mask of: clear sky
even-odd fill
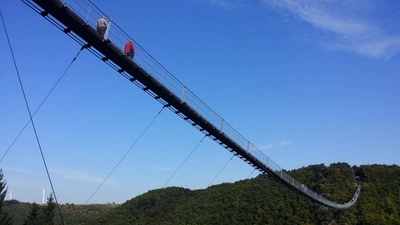
[[[396,0],[334,0],[330,1],[264,0],[178,0],[116,1],[92,0],[97,5],[157,60],[227,122],[280,166],[288,170],[300,168],[312,164],[346,162],[352,165],[381,164],[400,164],[400,23],[399,12],[400,2]],[[85,49],[79,56],[34,118],[38,135],[59,203],[85,203],[135,142],[161,109],[162,105],[120,75]],[[164,109],[119,165],[88,203],[122,203],[149,190],[169,186],[179,186],[195,189],[205,188],[209,185],[242,180],[259,174],[250,166],[236,157],[230,161],[232,154],[208,138],[199,144],[204,135],[169,110]],[[35,110],[81,48],[78,44],[19,0],[6,0],[0,5],[31,111]],[[43,185],[48,196],[51,190],[39,149],[31,126],[28,126],[0,163],[12,197],[20,201],[41,203]],[[29,118],[4,30],[2,25],[0,31],[0,153],[2,157]],[[194,149],[193,153],[166,185],[170,177]]]

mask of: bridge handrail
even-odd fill
[[[117,23],[114,21],[101,10],[90,0],[59,0],[64,4],[72,11],[81,17],[88,24],[94,27],[97,21],[101,16],[105,16],[109,24],[109,31],[106,38],[123,51],[125,45],[129,40],[133,40],[135,45],[135,54],[133,61],[162,84],[174,94],[177,96],[181,96],[181,100],[189,105],[214,126],[220,129],[220,131],[226,135],[236,143],[249,154],[259,161],[277,176],[299,191],[328,206],[336,208],[348,208],[356,202],[362,185],[357,186],[356,194],[349,203],[339,204],[328,200],[312,191],[289,175],[285,170],[278,165],[238,132],[228,123],[208,106],[191,91],[156,60],[141,46],[135,40],[119,27]]]
[[[101,16],[105,16],[108,21],[112,21],[107,39],[122,50],[129,40],[133,40],[135,45],[135,54],[133,61],[147,72],[177,96],[181,96],[181,99],[189,105],[208,121],[218,128],[243,148],[255,156],[265,162],[273,169],[279,171],[283,169],[270,159],[245,138],[221,117],[208,106],[187,87],[182,83],[145,50],[137,42],[118,26],[116,22],[114,21],[89,0],[61,0],[71,10],[82,18],[84,18],[87,23],[95,27],[96,22]]]

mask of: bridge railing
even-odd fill
[[[343,208],[355,203],[353,201],[343,204],[338,204],[328,200],[310,190],[292,177],[277,164],[246,139],[193,93],[138,44],[135,40],[119,27],[117,23],[113,20],[89,0],[61,0],[68,8],[78,15],[88,24],[95,27],[98,19],[104,16],[108,22],[108,32],[105,38],[109,40],[113,45],[119,48],[123,51],[125,45],[129,40],[133,40],[135,47],[135,55],[133,61],[167,88],[174,94],[179,97],[197,112],[205,119],[245,150],[268,168],[277,176],[295,188],[301,191],[307,195],[327,205],[337,208]]]

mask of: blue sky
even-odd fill
[[[122,0],[117,3],[95,0],[95,4],[107,14],[149,53],[226,121],[279,165],[288,170],[300,168],[312,164],[346,162],[352,165],[381,164],[400,164],[400,65],[400,19],[398,14],[399,2],[391,0],[314,1],[276,0],[220,0],[134,1]],[[78,57],[34,119],[51,178],[60,203],[85,203],[159,112],[163,106],[125,79],[85,49]],[[203,138],[203,134],[168,110],[164,109],[88,203],[124,202],[151,189],[162,188],[171,176]],[[80,49],[79,45],[20,1],[10,0],[0,5],[31,111],[35,110],[65,70]],[[233,155],[207,137],[165,186],[181,186],[193,189],[205,188],[211,183],[233,182],[258,175],[251,166],[236,157],[229,161]],[[0,163],[14,199],[26,202],[41,202],[43,185],[49,196],[50,186],[32,128],[28,127]],[[0,154],[4,154],[29,118],[3,27],[1,27],[0,56]],[[214,179],[228,161],[224,170]]]

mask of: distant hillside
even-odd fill
[[[346,210],[340,210],[323,207],[291,191],[282,185],[264,175],[260,175],[256,178],[230,183],[215,185],[203,190],[191,190],[179,187],[171,187],[149,191],[118,206],[112,205],[90,205],[84,206],[64,205],[62,208],[65,224],[166,224],[290,224],[389,224],[400,224],[400,167],[395,165],[391,166],[379,165],[355,166],[351,167],[345,163],[336,163],[329,166],[322,165],[314,165],[288,172],[308,187],[329,199],[340,203],[344,203],[350,200],[355,191],[355,175],[360,176],[363,181],[363,186],[359,201],[354,207]],[[60,222],[57,214],[54,222]],[[23,216],[22,210],[19,216]]]
[[[253,179],[212,186],[206,189],[193,191],[184,188],[174,187],[150,191],[127,202],[94,220],[90,224],[392,224],[400,224],[400,168],[396,166],[372,165],[368,166],[352,167],[345,163],[336,163],[329,166],[322,165],[314,165],[289,172],[297,179],[313,190],[334,201],[344,203],[350,200],[355,191],[355,175],[360,176],[363,181],[363,189],[358,203],[352,208],[345,210],[340,210],[323,207],[291,191],[263,174]]]
[[[83,205],[67,204],[69,203],[60,205],[60,210],[61,210],[64,222],[66,225],[81,224],[91,224],[87,221],[91,221],[96,218],[100,215],[104,214],[111,209],[119,205],[113,204],[95,204]],[[8,201],[4,201],[4,210],[13,216],[13,220],[15,225],[22,225],[26,217],[29,213],[32,208],[33,204],[24,202],[19,202],[15,200]],[[61,224],[58,210],[56,210],[54,220],[55,224]]]

